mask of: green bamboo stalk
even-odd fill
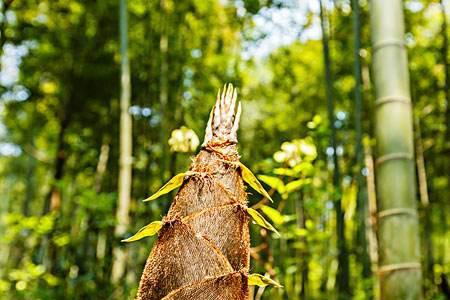
[[[362,169],[364,165],[364,156],[362,144],[362,123],[361,119],[362,109],[362,87],[361,64],[360,52],[361,46],[360,7],[359,0],[352,0],[352,24],[354,43],[353,55],[354,57],[354,76],[355,80],[354,95],[354,111],[355,133],[355,179],[357,187],[357,204],[358,210],[357,225],[357,237],[358,245],[356,250],[358,254],[357,257],[362,266],[362,277],[367,278],[371,277],[370,260],[368,252],[368,244],[366,235],[367,201],[367,193],[364,192],[365,190],[364,180],[362,174]]]
[[[416,200],[416,185],[414,159],[412,111],[411,106],[407,55],[404,40],[403,6],[401,0],[372,0],[371,5],[371,19],[373,51],[373,69],[376,97],[375,132],[377,143],[376,179],[377,183],[376,188],[378,201],[379,270],[381,299],[387,300],[394,299],[421,299],[421,275],[420,254]]]
[[[338,266],[338,270],[336,276],[337,289],[339,293],[339,297],[346,298],[350,295],[350,289],[349,282],[350,274],[348,254],[345,236],[345,229],[344,212],[341,206],[340,185],[340,176],[339,163],[337,155],[337,134],[335,125],[334,108],[333,82],[331,68],[331,59],[328,35],[329,24],[325,9],[322,0],[319,0],[323,50],[323,56],[325,76],[325,82],[328,117],[331,130],[330,143],[333,150],[333,185],[335,190],[335,194],[333,197],[336,215],[336,224],[337,246],[338,256],[337,254]]]
[[[160,144],[162,148],[161,160],[160,162],[162,173],[163,181],[167,180],[170,176],[169,164],[171,155],[168,146],[167,141],[169,138],[169,127],[171,127],[171,122],[169,112],[170,109],[169,104],[169,55],[169,27],[172,25],[169,18],[170,17],[169,13],[167,0],[159,0],[160,12],[160,29],[161,31],[159,41],[159,45],[160,65],[159,70],[160,74],[159,79],[159,97],[161,118],[160,139]]]
[[[441,27],[442,33],[442,45],[441,50],[442,62],[444,66],[445,81],[444,86],[444,90],[446,102],[445,121],[446,119],[446,137],[448,142],[450,138],[450,67],[448,59],[449,48],[449,44],[447,32],[447,26],[448,28],[447,20],[447,16],[445,4],[443,0],[440,0],[441,11],[442,17],[442,23]]]
[[[119,164],[120,166],[118,188],[119,197],[116,215],[117,223],[115,230],[116,236],[123,236],[127,229],[129,224],[129,213],[131,197],[132,164],[132,122],[131,117],[128,111],[130,106],[131,96],[130,69],[128,55],[128,34],[127,5],[127,0],[120,0],[120,43],[121,65],[121,74],[120,123],[120,153]],[[112,282],[119,282],[125,271],[126,261],[127,257],[125,249],[118,247],[114,249],[114,261],[112,269]]]

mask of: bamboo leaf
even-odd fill
[[[239,163],[239,165],[241,169],[243,180],[249,184],[253,189],[268,199],[272,202],[273,202],[272,198],[270,196],[255,176],[251,171],[249,171],[251,170],[241,163]]]
[[[312,175],[312,174],[314,171],[314,167],[312,163],[308,161],[304,161],[302,162],[293,168],[293,170],[297,175],[299,174]]]
[[[265,175],[258,175],[258,178],[265,183],[276,190],[281,194],[285,192],[284,191],[285,186],[282,180],[277,177]]]
[[[143,238],[157,234],[162,227],[164,222],[160,221],[154,221],[140,229],[136,234],[126,239],[122,240],[122,242],[131,242],[139,240]]]
[[[274,174],[279,175],[293,177],[295,177],[299,174],[292,169],[284,168],[275,168],[274,170]]]
[[[142,201],[146,202],[154,200],[163,195],[168,193],[182,185],[186,173],[181,173],[176,175],[171,179],[162,187],[154,194],[148,198]]]
[[[284,287],[277,282],[265,276],[258,274],[254,273],[256,274],[250,274],[248,277],[248,285],[253,286],[265,287],[269,285],[272,285],[278,288],[280,288]]]
[[[290,194],[291,193],[298,190],[305,185],[305,180],[301,179],[297,180],[296,180],[289,182],[286,186],[286,193]]]
[[[279,237],[280,236],[279,232],[275,229],[275,227],[271,224],[258,212],[254,209],[250,208],[246,208],[248,213],[252,218],[255,222],[257,224],[260,226],[265,228],[276,233]]]
[[[276,209],[269,206],[263,205],[261,208],[262,212],[272,220],[272,222],[276,224],[276,225],[280,225],[284,223],[284,218],[282,214],[277,210]]]

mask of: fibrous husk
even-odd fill
[[[227,260],[213,244],[204,238],[196,234],[189,225],[184,224],[179,219],[172,222],[167,222],[161,230],[159,235],[159,239],[156,245],[147,261],[142,277],[138,293],[137,299],[154,300],[158,300],[162,298],[172,291],[180,287],[203,279],[206,277],[214,277],[223,275],[234,271]]]
[[[243,300],[248,298],[247,276],[240,272],[235,272],[222,276],[203,280],[203,281],[186,286],[172,292],[170,294],[163,298],[163,300]]]
[[[232,163],[226,163],[220,160],[221,159],[217,154],[206,151],[201,151],[190,168],[190,172],[196,174],[189,177],[180,189],[172,204],[167,217],[169,218],[182,217],[213,207],[238,203],[245,204],[247,197],[241,177],[236,165]]]
[[[236,204],[210,208],[189,216],[182,220],[191,226],[197,234],[200,234],[215,244],[228,260],[235,271],[237,271],[249,266],[249,250],[250,244],[249,240],[248,215],[242,205]]]

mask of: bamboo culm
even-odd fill
[[[377,158],[376,163],[376,188],[378,203],[379,275],[381,299],[387,300],[394,299],[421,299],[421,272],[418,221],[416,202],[416,184],[414,160],[413,127],[408,68],[408,63],[404,39],[403,8],[401,0],[372,0],[371,5],[371,25],[373,50],[373,69],[376,97],[375,129]]]

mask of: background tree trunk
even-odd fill
[[[442,62],[444,66],[444,75],[445,77],[444,90],[446,102],[445,120],[446,124],[446,134],[447,142],[449,145],[450,137],[450,66],[448,60],[449,50],[449,46],[447,28],[447,17],[445,4],[443,0],[440,0],[441,11],[442,17],[442,45],[441,50]],[[450,153],[450,150],[447,150],[447,153]],[[447,147],[450,148],[450,146]]]
[[[371,2],[371,18],[373,53],[373,68],[376,93],[376,118],[375,131],[377,142],[376,179],[377,181],[378,211],[379,264],[381,299],[420,299],[422,290],[417,208],[416,207],[416,186],[414,160],[413,127],[408,68],[408,63],[404,40],[403,8],[401,0],[377,0]]]
[[[357,214],[357,244],[356,249],[358,260],[360,261],[362,268],[362,274],[363,278],[368,278],[371,276],[370,263],[370,258],[368,252],[368,246],[366,232],[367,206],[367,192],[365,188],[364,181],[362,174],[362,170],[364,166],[364,156],[362,144],[362,123],[361,119],[362,109],[362,96],[361,92],[362,88],[361,63],[360,54],[361,43],[360,38],[361,34],[360,29],[360,11],[359,0],[352,0],[352,10],[353,16],[352,20],[354,44],[354,76],[355,80],[354,95],[354,107],[355,137],[355,179],[357,186],[357,205],[358,209]]]
[[[297,250],[298,263],[298,267],[297,276],[299,282],[297,282],[299,293],[299,299],[308,299],[308,290],[309,268],[308,264],[309,260],[308,245],[308,240],[304,235],[298,238],[303,245],[302,248]],[[306,230],[306,223],[305,200],[305,194],[303,191],[299,191],[299,196],[295,203],[296,207],[297,227],[301,229]]]
[[[423,225],[422,236],[424,257],[423,262],[423,272],[425,291],[426,291],[435,286],[434,273],[434,258],[432,240],[429,233],[433,231],[433,223],[431,218],[432,208],[429,197],[427,175],[424,154],[424,150],[421,130],[421,126],[419,118],[415,118],[415,139],[416,161],[418,181],[419,199],[420,199],[421,221]]]
[[[330,144],[333,151],[332,157],[333,161],[333,181],[334,193],[333,197],[336,216],[336,233],[338,257],[338,270],[336,276],[336,282],[339,295],[345,298],[350,294],[349,277],[349,265],[347,247],[345,237],[345,232],[344,211],[342,210],[340,181],[339,163],[337,155],[337,143],[334,111],[333,88],[333,82],[331,68],[331,63],[330,50],[328,36],[328,32],[329,26],[325,8],[321,0],[319,0],[320,8],[320,15],[322,34],[323,54],[325,73],[325,82],[327,103],[328,117],[329,125],[331,129]]]
[[[168,179],[170,175],[169,164],[169,159],[171,155],[168,145],[170,123],[172,122],[169,117],[169,63],[168,59],[169,43],[169,28],[170,24],[168,18],[171,17],[168,11],[166,0],[160,0],[160,11],[161,9],[160,19],[161,33],[159,41],[160,64],[159,77],[159,84],[160,88],[159,93],[160,110],[161,114],[160,143],[162,148],[161,161],[160,161],[162,172],[162,179],[163,181]]]
[[[121,68],[121,89],[120,108],[121,112],[120,119],[120,161],[118,195],[119,193],[118,205],[116,213],[117,223],[115,230],[115,236],[122,237],[127,230],[129,223],[129,213],[131,198],[132,162],[132,121],[129,112],[131,94],[130,71],[128,56],[128,39],[127,4],[127,0],[120,0],[120,36]],[[112,273],[112,278],[113,282],[117,282],[124,275],[126,264],[126,250],[119,246],[114,249],[114,257]]]

